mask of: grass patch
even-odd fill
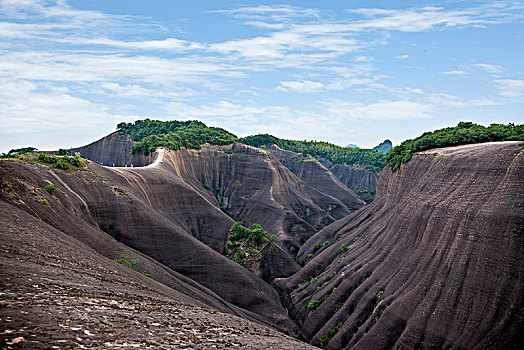
[[[49,205],[48,201],[46,200],[47,199],[41,196],[38,196],[36,199],[37,202],[43,205]]]
[[[122,265],[124,265],[128,266],[132,269],[139,263],[139,259],[138,258],[133,260],[131,260],[128,256],[124,254],[120,254],[120,257],[116,259],[112,260]],[[141,272],[144,276],[149,277],[151,276],[150,273],[145,272]]]
[[[320,347],[323,348],[326,346],[333,337],[339,330],[342,326],[342,321],[339,321],[336,326],[328,330],[324,336],[320,338]]]

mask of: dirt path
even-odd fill
[[[145,168],[153,168],[158,167],[158,165],[162,162],[164,158],[165,150],[164,148],[159,148],[157,149],[158,155],[154,162],[144,167]]]

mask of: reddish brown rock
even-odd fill
[[[247,226],[257,222],[271,233],[278,234],[277,243],[290,252],[296,254],[302,243],[326,225],[351,213],[350,209],[338,199],[320,192],[302,181],[278,161],[270,152],[257,148],[241,144],[227,146],[203,146],[201,150],[183,150],[167,153],[167,159],[162,166],[168,168],[182,180],[191,186],[215,206],[222,209],[236,221],[244,221]]]
[[[381,173],[376,200],[372,204],[325,228],[304,244],[299,253],[299,259],[314,251],[314,245],[328,240],[330,244],[319,249],[311,260],[294,276],[275,282],[283,291],[291,296],[288,307],[290,314],[301,326],[300,336],[316,345],[327,342],[326,349],[452,348],[461,349],[517,349],[523,347],[524,321],[524,154],[518,142],[501,142],[432,150],[416,156],[394,173],[386,169]]]
[[[2,199],[85,244],[107,258],[116,259],[121,253],[133,257],[138,256],[144,261],[143,265],[153,278],[210,306],[293,333],[296,327],[287,315],[276,292],[264,281],[243,267],[228,259],[198,240],[180,226],[170,212],[162,206],[170,200],[183,202],[185,196],[195,209],[187,219],[201,224],[195,234],[204,235],[215,227],[219,235],[221,226],[226,236],[232,220],[207,201],[175,176],[168,176],[169,171],[159,167],[135,169],[111,169],[90,164],[91,172],[85,171],[65,172],[42,165],[22,164],[15,162],[0,162],[0,182],[6,181],[12,186],[12,190],[0,192]],[[42,189],[52,182],[58,190],[52,195]],[[156,265],[147,263],[150,258]]]
[[[294,174],[306,183],[323,193],[327,194],[338,199],[346,205],[350,211],[356,211],[366,204],[363,200],[358,197],[348,186],[343,184],[334,174],[318,161],[312,157],[281,149],[275,145],[271,145],[269,150],[276,158]]]
[[[137,252],[121,246],[121,250],[133,257],[140,256],[140,261],[133,269],[106,258],[90,247],[6,202],[0,201],[0,301],[0,347],[7,349],[12,348],[118,348],[161,349],[188,348],[207,349],[211,348],[228,349],[235,347],[258,349],[276,348],[281,349],[305,349],[314,348],[282,334],[271,328],[226,313],[220,312],[188,296],[197,289],[186,284],[184,294],[139,273],[145,269],[158,280],[162,275],[181,288],[185,283],[177,278],[175,273]],[[223,301],[215,304],[216,308],[228,308]],[[207,302],[214,296],[207,290]],[[202,295],[206,293],[200,286]],[[215,295],[215,300],[221,300]]]
[[[157,154],[153,153],[147,156],[131,154],[131,148],[137,142],[131,141],[129,134],[124,134],[117,132],[111,134],[86,146],[70,149],[71,156],[78,152],[82,157],[90,160],[96,163],[104,165],[121,167],[126,166],[144,166],[153,162]]]

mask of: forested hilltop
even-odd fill
[[[209,127],[199,121],[169,121],[165,122],[156,120],[144,119],[146,120],[139,120],[134,123],[120,123],[117,126],[119,132],[129,134],[132,140],[137,142],[132,148],[132,153],[137,154],[141,153],[145,155],[155,151],[156,147],[165,147],[171,150],[178,150],[183,147],[190,149],[200,149],[202,144],[208,143],[214,145],[224,145],[238,142],[238,138],[233,134],[223,129],[214,127]]]
[[[488,142],[501,141],[511,141],[524,140],[524,124],[516,125],[512,123],[504,124],[498,124],[494,123],[487,127],[470,122],[461,122],[455,127],[450,127],[441,129],[431,132],[427,132],[414,139],[405,141],[391,150],[387,156],[387,161],[394,172],[402,163],[407,163],[416,152],[424,151],[429,149],[467,144]]]
[[[492,124],[487,127],[470,122],[460,122],[457,126],[440,129],[432,132],[427,132],[414,139],[405,141],[391,150],[387,155],[372,149],[348,148],[321,141],[302,141],[282,139],[268,134],[260,134],[239,139],[233,134],[221,128],[207,126],[199,121],[162,121],[146,119],[139,120],[134,123],[120,123],[117,127],[119,132],[129,134],[132,140],[137,142],[132,148],[132,154],[148,154],[160,146],[173,150],[178,150],[183,147],[190,149],[200,149],[202,144],[225,145],[238,142],[257,147],[263,147],[274,144],[283,149],[311,156],[317,158],[322,157],[336,164],[344,164],[361,166],[378,173],[388,163],[394,172],[402,163],[407,163],[415,153],[435,148],[467,144],[497,141],[524,140],[524,124],[516,125],[512,123],[506,124]]]
[[[374,150],[342,147],[327,142],[307,141],[300,141],[280,139],[271,135],[258,135],[245,137],[239,140],[235,135],[221,128],[209,127],[199,121],[169,121],[165,122],[156,120],[139,120],[134,123],[121,123],[116,126],[119,132],[129,134],[132,140],[137,142],[132,148],[132,154],[148,154],[161,146],[173,150],[178,150],[183,147],[190,149],[200,149],[202,144],[223,145],[239,142],[258,147],[275,144],[281,148],[299,153],[308,154],[314,157],[323,157],[336,164],[360,165],[376,172],[380,171],[386,164],[386,158],[384,154]]]
[[[265,134],[244,137],[240,139],[240,142],[257,147],[274,144],[283,149],[299,153],[307,154],[316,157],[321,157],[327,159],[335,164],[343,164],[363,166],[372,171],[379,172],[386,164],[386,155],[378,151],[370,149],[348,148],[335,145],[327,142],[319,141],[301,141],[281,139],[271,135]]]

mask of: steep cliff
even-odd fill
[[[334,164],[328,160],[320,158],[319,161],[337,177],[340,181],[343,184],[349,188],[360,197],[360,199],[369,204],[375,199],[377,182],[378,180],[378,174],[372,171],[355,165],[339,164]]]
[[[71,155],[72,155],[78,152],[82,157],[103,165],[120,167],[129,166],[144,166],[153,162],[156,156],[156,153],[152,153],[146,156],[140,154],[134,155],[131,154],[131,149],[135,142],[131,140],[128,134],[115,132],[86,146],[70,149]]]
[[[412,160],[393,173],[387,168],[381,173],[376,200],[370,205],[323,229],[304,244],[298,255],[299,260],[312,253],[312,259],[295,275],[275,282],[284,294],[290,295],[287,306],[291,315],[301,327],[300,336],[316,345],[321,345],[328,349],[449,348],[466,349],[484,349],[521,348],[523,344],[524,324],[524,193],[524,154],[518,142],[498,142],[437,149],[415,155]]]
[[[242,144],[235,144],[228,146],[203,146],[201,150],[182,150],[168,153],[164,166],[169,167],[173,173],[200,193],[218,208],[220,208],[236,221],[243,221],[248,225],[259,223],[268,231],[278,235],[277,242],[294,255],[306,240],[319,230],[335,220],[344,217],[352,211],[338,199],[323,193],[308,185],[295,176],[268,151]]]
[[[331,172],[327,168],[314,158],[290,151],[284,150],[275,145],[271,145],[268,149],[276,158],[294,174],[306,183],[323,193],[327,194],[336,198],[342,202],[352,211],[358,210],[366,203],[361,199],[350,189],[345,185]]]
[[[226,146],[203,146],[201,150],[159,151],[155,162],[145,167],[105,167],[90,163],[88,171],[63,172],[44,165],[3,161],[0,176],[15,189],[13,193],[2,193],[5,200],[88,245],[107,258],[115,259],[129,248],[156,261],[199,288],[212,293],[192,291],[190,296],[212,307],[221,306],[220,310],[233,313],[293,333],[297,328],[286,314],[278,295],[261,277],[269,282],[276,277],[286,277],[298,271],[300,267],[286,251],[296,253],[302,244],[316,232],[328,224],[347,215],[350,211],[341,201],[318,191],[298,179],[270,153],[247,145],[238,144]],[[228,231],[236,220],[243,220],[249,225],[255,222],[263,224],[265,229],[278,235],[275,243],[285,249],[279,249],[271,242],[252,272],[223,256],[228,238]],[[110,140],[124,140],[122,135],[113,134],[95,148],[104,155],[104,147],[112,147]],[[58,190],[52,195],[42,189],[51,182]],[[169,276],[169,286],[176,289],[179,283]],[[153,273],[153,279],[163,278],[163,274]],[[118,156],[116,151],[110,148],[106,152]]]

